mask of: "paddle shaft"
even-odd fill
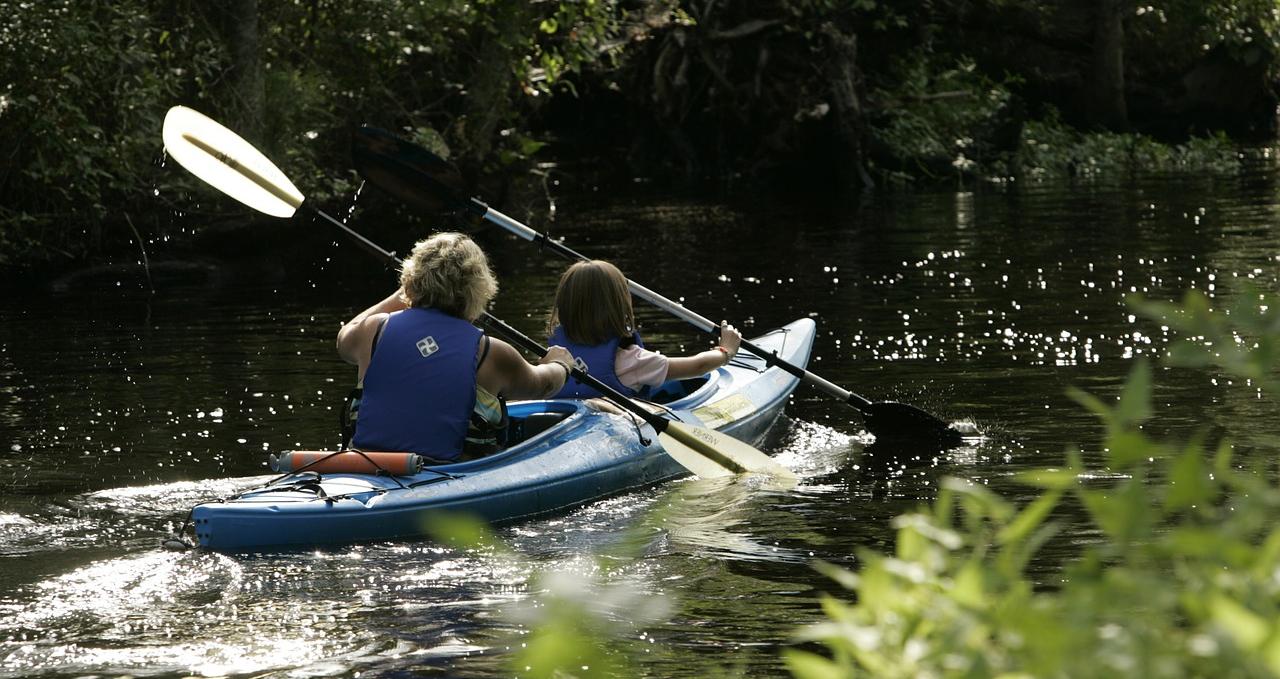
[[[782,359],[773,352],[767,351],[744,338],[739,346],[764,360],[768,366],[777,367],[826,393],[847,403],[860,411],[864,411],[872,405],[871,401],[837,385],[803,368]],[[482,201],[474,197],[465,202],[468,210],[522,238],[549,249],[565,259],[586,261],[590,258],[490,207]],[[628,285],[632,294],[666,311],[703,331],[713,333],[718,332],[719,324],[628,278]],[[439,190],[452,193],[428,175],[427,180],[436,183]]]
[[[626,396],[573,365],[571,369],[571,376],[586,385],[598,391],[607,399],[639,416],[660,434],[666,431],[669,421],[649,411]],[[310,212],[336,226],[357,242],[364,250],[394,267],[400,263],[395,253],[385,250],[355,230],[324,212],[304,203]],[[538,355],[545,355],[548,349],[508,324],[486,312],[482,312],[481,320],[485,326],[494,330],[506,340]]]

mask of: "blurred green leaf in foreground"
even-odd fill
[[[863,552],[858,573],[823,563],[817,567],[851,591],[853,602],[829,596],[822,603],[828,620],[799,631],[797,640],[807,644],[784,652],[793,675],[807,679],[858,676],[891,677],[1264,677],[1280,675],[1280,497],[1270,461],[1247,468],[1232,463],[1230,441],[1209,442],[1207,433],[1181,443],[1152,440],[1141,425],[1151,419],[1151,365],[1137,360],[1118,400],[1109,403],[1077,390],[1071,395],[1105,425],[1106,473],[1087,473],[1077,452],[1068,452],[1065,467],[1024,474],[1020,481],[1042,490],[1038,498],[1019,508],[972,481],[949,479],[929,508],[897,518],[896,553]],[[1228,309],[1213,309],[1204,295],[1192,291],[1180,305],[1132,300],[1135,309],[1178,332],[1184,339],[1169,352],[1170,364],[1220,368],[1263,396],[1275,397],[1280,340],[1280,315],[1267,295],[1246,289]],[[1030,559],[1060,527],[1052,519],[1054,508],[1063,500],[1079,502],[1099,537],[1062,568],[1060,581],[1047,585],[1033,581],[1025,570]]]

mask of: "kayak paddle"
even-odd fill
[[[169,156],[197,177],[246,205],[266,214],[289,219],[304,205],[304,196],[276,166],[252,145],[217,122],[190,108],[175,105],[166,115],[162,136]],[[705,478],[751,472],[793,479],[794,474],[754,447],[711,429],[661,417],[575,367],[570,371],[573,377],[599,391],[616,404],[640,417],[657,432],[659,441],[668,455],[691,472]],[[346,225],[315,207],[305,205],[309,211],[343,230],[368,251],[393,267],[401,264],[397,258]],[[482,316],[483,322],[511,342],[539,355],[545,354],[546,348],[486,312]]]
[[[456,167],[428,150],[381,129],[365,126],[354,132],[353,155],[358,172],[377,187],[407,204],[435,213],[466,210],[504,228],[518,237],[549,249],[567,260],[589,260],[586,256],[492,208],[478,198],[464,198],[461,188],[464,184]],[[917,407],[900,402],[874,402],[839,386],[803,368],[790,363],[744,339],[740,347],[765,360],[768,365],[777,367],[860,411],[867,429],[878,438],[904,442],[920,442],[934,446],[949,447],[962,443],[961,434],[949,424]],[[630,279],[631,293],[703,331],[713,333],[718,331],[720,325]]]

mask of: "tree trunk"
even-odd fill
[[[1123,20],[1128,7],[1128,0],[1096,0],[1097,12],[1094,25],[1092,89],[1090,103],[1089,117],[1096,124],[1115,131],[1126,131],[1129,126],[1125,96],[1124,57],[1124,29]]]
[[[866,168],[864,150],[865,146],[866,122],[859,93],[860,74],[857,67],[857,35],[851,32],[846,33],[831,23],[822,25],[822,31],[828,38],[832,47],[833,57],[828,66],[827,80],[830,84],[830,92],[833,103],[837,139],[845,154],[844,169],[854,171],[858,183],[864,188],[872,188],[875,183]]]
[[[228,73],[229,94],[228,99],[232,103],[231,111],[234,127],[249,139],[257,143],[262,143],[261,135],[264,128],[264,83],[259,34],[259,0],[216,0],[214,6],[231,59],[231,67]]]
[[[455,121],[453,131],[459,144],[453,149],[463,157],[457,159],[467,165],[479,167],[492,162],[493,150],[498,146],[501,128],[510,123],[512,114],[520,104],[517,83],[510,65],[521,58],[519,42],[511,37],[520,35],[531,25],[536,25],[536,5],[528,2],[497,2],[488,4],[477,3],[478,10],[489,13],[493,31],[482,33],[475,49],[478,56],[466,82],[466,108],[463,116]]]

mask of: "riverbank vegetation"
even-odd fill
[[[636,178],[692,186],[816,186],[829,195],[902,183],[1095,176],[1100,168],[1230,170],[1239,147],[1269,144],[1275,132],[1278,17],[1273,3],[1258,0],[1169,0],[1144,6],[1119,0],[1010,2],[1006,0],[945,0],[908,6],[877,1],[595,0],[525,3],[400,0],[378,3],[151,0],[0,3],[0,206],[0,265],[80,261],[98,255],[160,248],[200,225],[247,215],[162,163],[159,129],[166,108],[182,102],[215,117],[256,143],[318,202],[352,195],[346,131],[365,122],[396,129],[445,153],[491,189],[562,162],[603,183]]]
[[[851,591],[852,602],[828,597],[822,604],[829,620],[800,632],[798,639],[824,644],[827,654],[788,650],[788,662],[797,677],[1036,676],[1216,676],[1271,677],[1280,674],[1280,634],[1276,570],[1280,565],[1280,495],[1270,454],[1247,468],[1234,461],[1232,432],[1205,432],[1190,441],[1155,441],[1143,428],[1156,417],[1151,404],[1152,370],[1146,362],[1136,362],[1119,398],[1110,403],[1078,390],[1073,396],[1106,427],[1107,469],[1085,469],[1077,453],[1069,452],[1063,466],[1024,474],[1022,481],[1041,494],[1019,508],[976,483],[949,479],[929,507],[898,518],[896,549],[891,555],[866,550],[857,573],[828,565],[822,568]],[[1170,363],[1222,370],[1251,398],[1275,396],[1280,320],[1271,297],[1246,290],[1227,309],[1213,309],[1203,293],[1190,292],[1182,305],[1134,302],[1139,311],[1185,338],[1169,350]],[[1046,580],[1036,580],[1026,569],[1039,550],[1065,527],[1053,519],[1055,506],[1077,502],[1089,516],[1088,525],[1071,527],[1083,545],[1080,556]]]

